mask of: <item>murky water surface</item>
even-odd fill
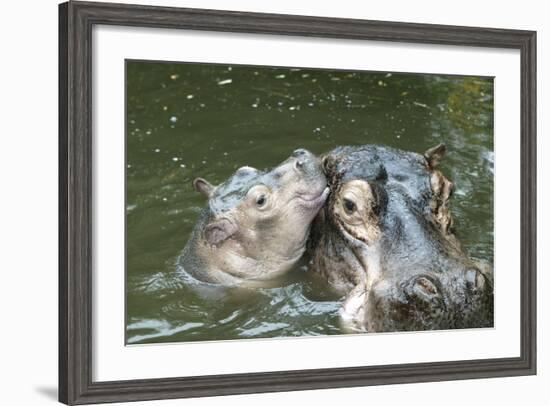
[[[244,165],[267,168],[277,165],[299,146],[320,154],[338,145],[376,143],[421,152],[441,142],[446,144],[449,152],[442,164],[443,171],[456,185],[453,209],[458,236],[471,256],[493,262],[493,82],[490,78],[360,72],[191,64],[127,62],[127,334],[128,344],[286,336],[341,334],[338,318],[339,300],[302,266],[295,269],[280,288],[247,290],[195,284],[177,269],[176,261],[193,227],[204,200],[192,187],[192,179],[201,176],[214,183],[222,182],[237,168]]]

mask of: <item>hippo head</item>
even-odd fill
[[[189,249],[184,253],[187,258],[186,270],[195,269],[194,274],[199,274],[199,279],[226,284],[237,283],[243,280],[264,280],[273,278],[290,269],[301,257],[305,249],[311,222],[325,202],[328,192],[326,181],[318,159],[307,150],[299,149],[280,165],[269,171],[262,171],[246,166],[239,169],[224,183],[214,186],[202,178],[195,179],[193,187],[209,200],[195,229]]]
[[[340,147],[330,152],[322,161],[331,190],[328,202],[316,228],[324,235],[318,237],[314,258],[314,266],[321,267],[331,283],[347,286],[348,295],[343,307],[344,319],[352,320],[361,329],[372,332],[482,327],[491,326],[493,321],[493,292],[491,271],[483,270],[463,252],[453,230],[449,203],[454,185],[436,169],[445,152],[445,147],[440,145],[427,151],[424,155],[378,146],[368,145],[361,147]]]

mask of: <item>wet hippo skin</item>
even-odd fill
[[[357,147],[339,147],[326,154],[323,165],[331,191],[324,208],[315,219],[309,244],[312,268],[345,296],[341,312],[344,329],[373,332],[488,327],[493,325],[493,280],[491,267],[484,267],[469,258],[463,250],[455,234],[450,209],[453,185],[437,168],[446,151],[443,144],[426,151],[423,155],[375,145]]]

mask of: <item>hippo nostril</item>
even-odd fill
[[[477,269],[467,269],[464,275],[467,287],[472,290],[477,289],[483,289],[485,282],[485,277],[482,272]]]
[[[439,290],[434,282],[430,278],[426,276],[421,275],[415,277],[410,281],[406,290],[409,295],[429,302],[439,296]]]
[[[292,156],[297,158],[303,156],[307,154],[307,150],[303,149],[298,149],[294,151],[293,150]]]
[[[296,168],[298,169],[302,169],[305,164],[306,163],[302,160],[297,160],[295,164]]]

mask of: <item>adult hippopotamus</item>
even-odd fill
[[[215,187],[201,177],[194,180],[194,188],[208,199],[208,203],[201,213],[190,238],[180,257],[180,263],[185,271],[201,281],[225,285],[246,284],[255,284],[274,279],[291,269],[301,258],[305,250],[311,223],[328,196],[328,187],[318,158],[305,149],[298,149],[283,163],[269,171],[262,171],[246,166],[239,169],[225,182]]]
[[[367,145],[358,147],[338,147],[323,157],[323,165],[331,191],[325,207],[315,220],[309,245],[312,268],[323,276],[335,288],[346,295],[341,313],[345,328],[370,332],[487,327],[493,325],[493,294],[492,271],[483,268],[464,253],[453,230],[449,203],[454,185],[436,168],[446,151],[443,144],[429,150],[423,155],[382,146]]]

